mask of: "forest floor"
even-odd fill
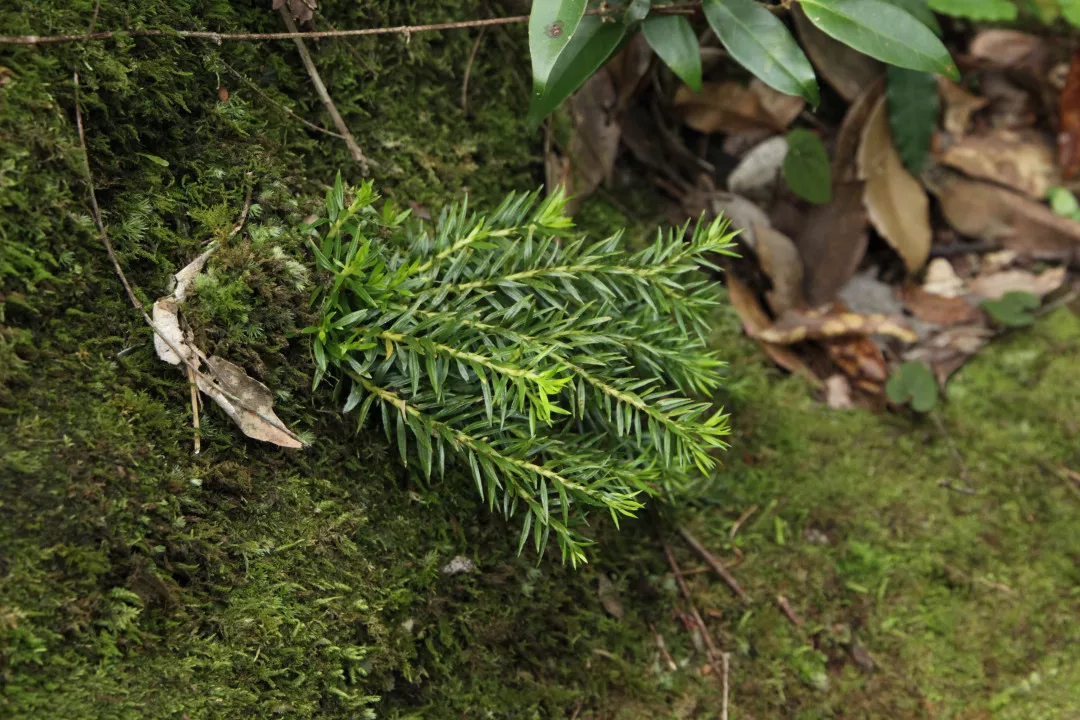
[[[600,522],[590,564],[577,570],[518,551],[516,533],[484,507],[465,477],[423,485],[400,469],[382,436],[339,415],[329,389],[310,390],[313,367],[304,341],[311,262],[298,229],[340,167],[353,183],[362,177],[341,141],[311,132],[279,107],[328,123],[293,45],[145,39],[0,50],[0,712],[4,718],[293,718],[420,717],[719,718],[726,680],[710,666],[663,549],[670,546],[714,640],[729,656],[727,691],[730,718],[1070,718],[1080,716],[1080,443],[1080,318],[1067,306],[991,345],[951,380],[946,401],[927,417],[828,409],[809,384],[770,367],[726,303],[716,315],[713,342],[731,362],[723,393],[735,432],[718,481],[691,500],[615,529]],[[460,109],[461,84],[476,35],[466,32],[322,42],[312,53],[387,197],[436,209],[466,193],[479,208],[542,182],[541,145],[522,123],[528,72],[521,30],[491,31],[471,64],[469,114]],[[75,121],[75,70],[95,187],[111,237],[143,303],[166,293],[168,278],[214,238],[224,239],[188,311],[203,346],[232,359],[275,390],[278,414],[313,443],[299,452],[246,440],[216,409],[202,414],[202,452],[193,454],[188,381],[154,356],[150,333],[124,295],[92,222]],[[103,2],[97,27],[167,26],[280,31],[269,4],[212,0]],[[505,12],[480,2],[324,2],[322,11],[338,28],[436,22]],[[49,0],[0,9],[4,34],[84,32],[95,3]],[[599,234],[627,224],[639,241],[651,228],[595,196],[580,211],[581,226]],[[681,525],[727,563],[749,598],[739,600],[678,537]],[[242,234],[227,241],[249,187],[257,205]],[[471,559],[474,570],[450,576],[441,570],[457,555]],[[273,99],[257,95],[230,67]]]

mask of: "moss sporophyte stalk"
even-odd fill
[[[719,388],[723,360],[705,346],[708,316],[718,303],[715,286],[701,272],[717,254],[731,253],[733,235],[724,219],[660,232],[648,249],[628,254],[618,233],[597,242],[573,230],[563,195],[511,194],[489,215],[473,213],[464,202],[446,209],[432,227],[415,221],[388,202],[376,210],[377,194],[369,181],[348,194],[340,177],[327,194],[326,216],[307,227],[318,266],[327,276],[313,297],[321,323],[303,330],[312,336],[317,386],[327,375],[341,387],[345,412],[355,411],[361,425],[374,410],[403,463],[416,462],[425,476],[445,472],[448,461],[467,469],[490,509],[521,520],[519,550],[529,539],[541,554],[553,532],[564,558],[575,566],[586,559],[588,510],[607,511],[615,522],[635,514],[649,496],[669,496],[697,473],[708,475],[716,464],[711,452],[726,447],[727,415],[699,397]]]

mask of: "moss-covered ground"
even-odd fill
[[[698,498],[615,531],[601,524],[592,564],[579,571],[517,552],[514,533],[479,505],[467,480],[424,485],[400,471],[379,435],[340,417],[330,394],[309,392],[311,365],[303,340],[292,335],[305,321],[309,261],[296,231],[338,168],[360,177],[341,143],[309,131],[230,75],[226,63],[309,120],[328,123],[292,45],[195,42],[158,38],[0,51],[0,718],[37,718],[676,717],[718,717],[721,685],[679,615],[686,610],[660,546],[669,540],[716,641],[731,653],[732,718],[1080,718],[1080,487],[1067,470],[1080,470],[1080,321],[1066,308],[996,345],[958,375],[935,419],[827,411],[804,383],[766,368],[728,310],[716,315],[716,343],[732,357],[731,380],[724,394],[737,432],[719,482]],[[460,85],[475,36],[465,32],[312,43],[316,61],[388,196],[435,207],[469,192],[478,205],[540,182],[539,147],[522,122],[527,73],[520,28],[489,32],[472,67],[469,116],[460,109]],[[168,276],[232,226],[249,186],[257,204],[242,236],[228,242],[212,262],[189,313],[204,347],[241,363],[276,391],[279,415],[314,442],[301,453],[246,441],[216,409],[203,412],[202,454],[193,455],[188,389],[183,377],[154,358],[149,332],[125,299],[92,226],[74,124],[73,72],[78,71],[93,177],[112,238],[143,301],[166,293]],[[103,3],[96,26],[281,30],[268,1],[134,0]],[[325,17],[341,28],[500,15],[508,9],[481,2],[324,2]],[[1,34],[82,32],[93,14],[93,0],[11,3],[0,11]],[[676,537],[681,523],[734,568],[753,602],[739,602]],[[598,590],[601,572],[613,582],[623,617],[605,611]],[[582,210],[591,228],[621,222],[610,207],[594,204]],[[458,554],[475,560],[476,572],[447,577],[439,569]],[[804,623],[797,628],[780,609],[779,594]],[[675,670],[657,649],[662,636]]]

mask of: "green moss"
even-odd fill
[[[379,437],[340,418],[328,393],[311,394],[308,350],[292,334],[306,322],[307,256],[297,229],[338,167],[357,173],[340,142],[312,134],[232,78],[225,61],[301,115],[328,123],[291,44],[221,44],[157,38],[3,51],[0,96],[0,563],[0,716],[16,718],[97,718],[384,717],[715,717],[720,688],[675,610],[685,610],[649,516],[616,532],[601,521],[595,564],[575,574],[550,558],[517,557],[514,535],[476,503],[469,482],[453,478],[428,486],[401,471]],[[707,573],[690,575],[692,593],[719,643],[732,652],[733,711],[742,717],[1070,717],[1080,713],[1076,514],[1080,493],[1059,468],[1080,469],[1076,451],[1080,322],[1063,309],[991,348],[954,378],[937,419],[829,412],[801,382],[766,368],[729,309],[718,315],[716,341],[730,355],[733,370],[724,394],[739,434],[720,483],[661,520],[683,523],[724,560],[743,554],[735,573],[756,602],[745,606]],[[475,35],[456,33],[355,40],[311,43],[330,90],[377,168],[381,190],[434,208],[468,190],[479,204],[540,181],[540,167],[522,123],[527,72],[520,28],[488,32],[472,70],[469,118],[459,108],[461,78]],[[75,135],[71,73],[78,68],[97,195],[122,262],[147,302],[167,291],[168,277],[231,227],[250,185],[257,205],[242,236],[223,243],[186,311],[204,347],[236,360],[275,390],[280,417],[315,440],[307,451],[290,452],[245,440],[213,406],[202,412],[202,454],[193,456],[188,387],[183,377],[154,358],[149,333],[129,306],[92,228]],[[172,0],[104,4],[97,25],[279,30],[281,22],[260,3]],[[504,13],[481,3],[326,2],[322,9],[338,28],[434,21]],[[83,32],[95,3],[52,1],[0,9],[4,33]],[[623,213],[597,197],[582,209],[585,225],[603,231]],[[603,610],[597,591],[601,571],[615,584],[624,616],[618,621]],[[459,553],[476,561],[477,572],[447,577],[439,569]],[[782,593],[806,623],[797,630],[776,606]],[[661,522],[684,568],[700,564]],[[677,670],[660,655],[653,631],[664,638]],[[757,509],[730,540],[735,519],[755,505]],[[864,650],[877,667],[870,673],[853,661]],[[977,492],[970,496],[941,488],[942,479]]]

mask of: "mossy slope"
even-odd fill
[[[307,118],[328,123],[291,45],[191,43],[159,38],[0,52],[0,187],[0,716],[22,718],[386,717],[716,717],[719,689],[674,610],[682,607],[649,518],[615,533],[604,525],[593,565],[578,573],[516,553],[513,535],[474,500],[468,481],[424,486],[399,471],[378,436],[339,417],[329,391],[311,397],[307,349],[290,334],[305,322],[307,257],[295,230],[338,168],[356,174],[342,144],[307,131],[234,79],[224,61]],[[746,559],[736,572],[756,602],[744,607],[706,573],[692,576],[693,593],[719,642],[731,650],[735,717],[1073,717],[1078,712],[1078,494],[1047,468],[1080,467],[1076,447],[1080,326],[1066,310],[980,358],[954,381],[942,424],[823,410],[801,383],[766,371],[728,313],[718,318],[717,341],[734,356],[729,402],[740,434],[718,488],[673,515],[725,558],[732,553],[727,533],[742,511],[759,506],[734,539]],[[456,33],[319,43],[315,58],[361,145],[377,160],[379,185],[398,200],[437,206],[469,190],[479,204],[538,182],[539,168],[522,121],[526,71],[519,29],[490,33],[471,72],[471,118],[459,108],[460,82],[475,36]],[[73,71],[79,70],[95,185],[122,262],[146,301],[164,293],[169,275],[232,225],[249,185],[258,204],[244,235],[221,248],[188,311],[205,348],[234,359],[275,389],[281,418],[315,440],[311,449],[292,453],[247,441],[214,408],[203,412],[203,452],[193,456],[187,382],[153,357],[149,333],[127,303],[89,219],[73,119]],[[104,3],[97,25],[279,30],[281,21],[262,2],[180,1]],[[445,0],[435,3],[320,3],[338,28],[428,22],[503,13],[498,6]],[[93,1],[18,4],[0,11],[4,33],[82,32],[89,25]],[[596,591],[599,571],[613,578],[624,613],[621,622],[604,612]],[[478,572],[446,578],[438,570],[458,553],[475,559]],[[807,621],[799,631],[776,609],[777,592]],[[663,636],[680,669],[668,672],[649,627]],[[974,497],[941,489],[942,478],[975,487]],[[869,673],[851,659],[864,649],[877,667]],[[697,562],[672,541],[685,567]]]

